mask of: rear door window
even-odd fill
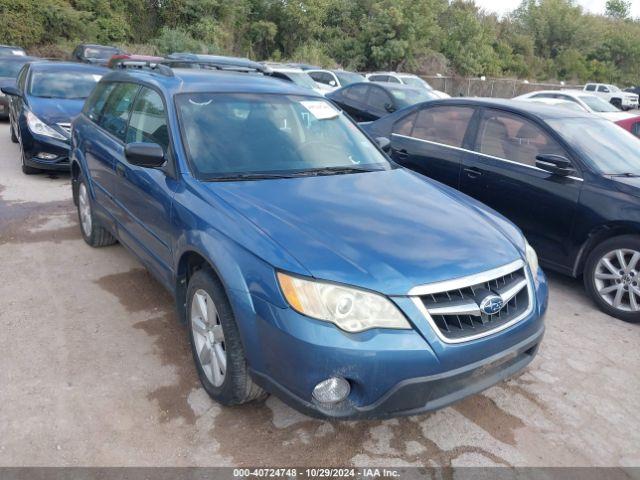
[[[413,128],[414,123],[417,116],[417,112],[414,112],[401,119],[394,125],[393,129],[393,133],[398,135],[411,136]]]
[[[374,110],[379,111],[386,112],[386,106],[393,106],[393,101],[389,94],[382,88],[381,87],[369,87],[369,94],[367,100],[368,105]]]
[[[586,91],[594,91],[596,90],[596,86],[593,84],[588,84],[586,87]]]
[[[562,147],[540,127],[531,121],[520,116],[503,112],[488,110],[484,114],[479,127],[477,141],[477,151],[484,154],[513,161],[524,165],[535,166],[537,154],[553,154],[567,157],[566,153]]]
[[[169,147],[169,135],[167,121],[164,104],[161,96],[156,91],[143,86],[135,101],[131,115],[127,132],[126,139],[127,143],[137,142],[148,143],[154,143],[160,145],[166,154]]]
[[[342,92],[342,96],[346,99],[360,103],[363,103],[365,100],[367,95],[368,87],[367,85],[355,85],[350,87],[346,87]]]
[[[127,128],[127,125],[132,104],[139,89],[138,85],[130,83],[119,83],[113,90],[107,100],[100,118],[99,125],[120,140],[124,142]]]
[[[462,147],[469,123],[475,111],[472,107],[456,107],[442,107],[424,108],[419,113],[413,129],[412,136],[416,138],[456,147]]]

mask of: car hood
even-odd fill
[[[318,278],[367,288],[391,295],[405,295],[414,286],[468,275],[502,266],[522,257],[521,251],[500,226],[465,196],[445,186],[403,169],[396,169],[391,171],[258,181],[206,183],[205,187],[252,222],[259,230],[295,258],[308,274]]]
[[[599,116],[608,120],[615,122],[639,116],[637,113],[632,113],[620,111],[616,112],[594,112]]]
[[[32,98],[29,104],[31,110],[36,116],[49,125],[59,123],[70,123],[74,117],[80,113],[84,104],[84,99],[59,99],[37,98]]]
[[[640,177],[621,177],[615,176],[605,175],[605,177],[612,181],[615,187],[620,191],[627,194],[632,195],[636,197],[640,197]]]

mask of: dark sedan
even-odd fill
[[[586,289],[601,309],[613,316],[632,323],[640,320],[640,140],[610,121],[571,110],[527,102],[480,99],[452,99],[425,103],[396,113],[364,127],[372,137],[390,137],[392,158],[399,164],[447,184],[477,199],[505,215],[521,228],[547,268],[575,277],[583,276]]]
[[[0,57],[4,57],[9,56],[9,57],[16,56],[26,56],[26,53],[24,49],[20,47],[9,45],[0,45]]]
[[[71,121],[81,110],[84,102],[100,79],[108,70],[102,67],[68,62],[43,62],[26,63],[19,72],[15,86],[1,87],[3,93],[10,96],[10,125],[12,141],[20,143],[22,170],[25,174],[37,173],[43,170],[67,170],[69,166],[69,156],[71,129]]]
[[[366,122],[376,120],[391,113],[414,104],[438,98],[425,90],[413,88],[402,85],[365,82],[361,83],[355,83],[326,94],[327,97],[352,117],[357,122]]]
[[[15,85],[16,79],[19,72],[24,65],[29,62],[38,60],[38,58],[18,55],[12,56],[0,57],[0,87],[11,86]],[[9,116],[9,97],[0,92],[0,119],[7,119]]]

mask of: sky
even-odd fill
[[[502,14],[510,11],[520,6],[521,0],[475,0],[476,4],[488,11]],[[606,0],[577,0],[576,3],[582,6],[586,10],[593,13],[604,14],[605,8]],[[640,0],[632,0],[631,4],[632,18],[640,17]]]

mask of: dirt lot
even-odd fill
[[[82,242],[72,201],[68,176],[26,176],[20,173],[18,147],[10,142],[8,125],[0,124],[0,465],[5,466],[154,466],[218,465],[271,466],[390,466],[417,465],[640,466],[640,325],[628,325],[599,313],[584,294],[580,282],[550,275],[551,296],[546,335],[540,353],[524,374],[454,406],[431,414],[381,422],[322,422],[302,416],[272,397],[264,404],[223,409],[211,401],[199,385],[188,350],[186,330],[177,324],[170,298],[129,253],[119,245],[93,250]]]

